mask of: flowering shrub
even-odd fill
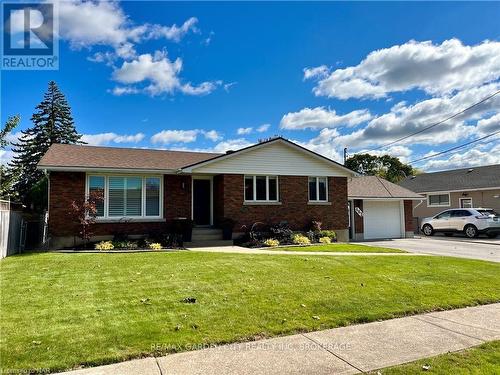
[[[280,243],[279,240],[270,238],[264,241],[264,244],[269,247],[275,247],[279,246]]]
[[[107,250],[113,250],[114,248],[114,246],[112,242],[110,241],[101,241],[95,245],[95,249],[104,251]]]
[[[330,244],[331,242],[331,241],[330,237],[321,237],[320,239],[319,237],[319,242],[325,244]]]
[[[162,245],[159,243],[150,243],[149,246],[150,249],[155,250],[160,250],[162,249]]]
[[[305,236],[301,234],[294,234],[292,237],[292,242],[295,244],[306,245],[311,243],[311,241]]]
[[[336,232],[332,230],[323,230],[319,233],[321,237],[329,237],[332,241],[336,239]]]

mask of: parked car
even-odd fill
[[[448,209],[432,217],[423,219],[420,227],[423,233],[427,236],[431,236],[437,232],[442,232],[449,237],[455,233],[463,233],[469,238],[474,238],[481,234],[485,234],[491,238],[495,238],[500,232],[500,215],[492,209],[486,208],[462,208],[458,209]]]

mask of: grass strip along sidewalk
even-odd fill
[[[471,260],[441,257],[326,257],[297,255],[293,257],[191,252],[125,254],[77,254],[43,253],[8,257],[0,262],[1,306],[0,310],[1,370],[55,371],[77,367],[105,364],[148,355],[193,349],[198,345],[242,341],[348,325],[442,309],[448,309],[500,301],[500,264]]]

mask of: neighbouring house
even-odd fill
[[[420,174],[406,178],[399,185],[425,196],[422,202],[414,202],[413,215],[419,218],[419,223],[423,218],[433,216],[438,213],[449,208],[480,208],[478,207],[491,208],[500,212],[500,164],[486,166]]]
[[[362,176],[360,177],[353,177],[348,179],[348,194],[350,219],[349,223],[350,231],[350,238],[357,240],[362,240],[386,238],[398,238],[413,237],[416,225],[412,212],[413,202],[423,200],[422,196],[377,176]]]
[[[336,230],[339,241],[348,241],[349,229],[347,182],[356,173],[335,162],[280,137],[236,151],[223,154],[57,144],[52,145],[37,166],[49,175],[49,215],[48,224],[52,247],[57,248],[72,245],[77,228],[68,218],[68,210],[72,201],[80,200],[92,191],[104,191],[104,201],[97,206],[98,216],[93,228],[94,240],[109,239],[117,232],[125,232],[131,236],[143,236],[154,230],[160,230],[176,218],[191,218],[196,228],[217,228],[223,219],[228,218],[234,221],[234,236],[242,231],[242,226],[251,226],[254,222],[277,223],[285,220],[295,230],[305,230],[313,219],[323,222],[323,228]],[[217,240],[218,232],[205,232],[209,239]],[[196,236],[193,230],[193,242]]]

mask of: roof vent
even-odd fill
[[[228,150],[227,149],[226,154],[231,154],[235,152],[234,150]]]
[[[474,171],[474,169],[473,168],[469,168],[467,172],[468,173],[470,173]]]

